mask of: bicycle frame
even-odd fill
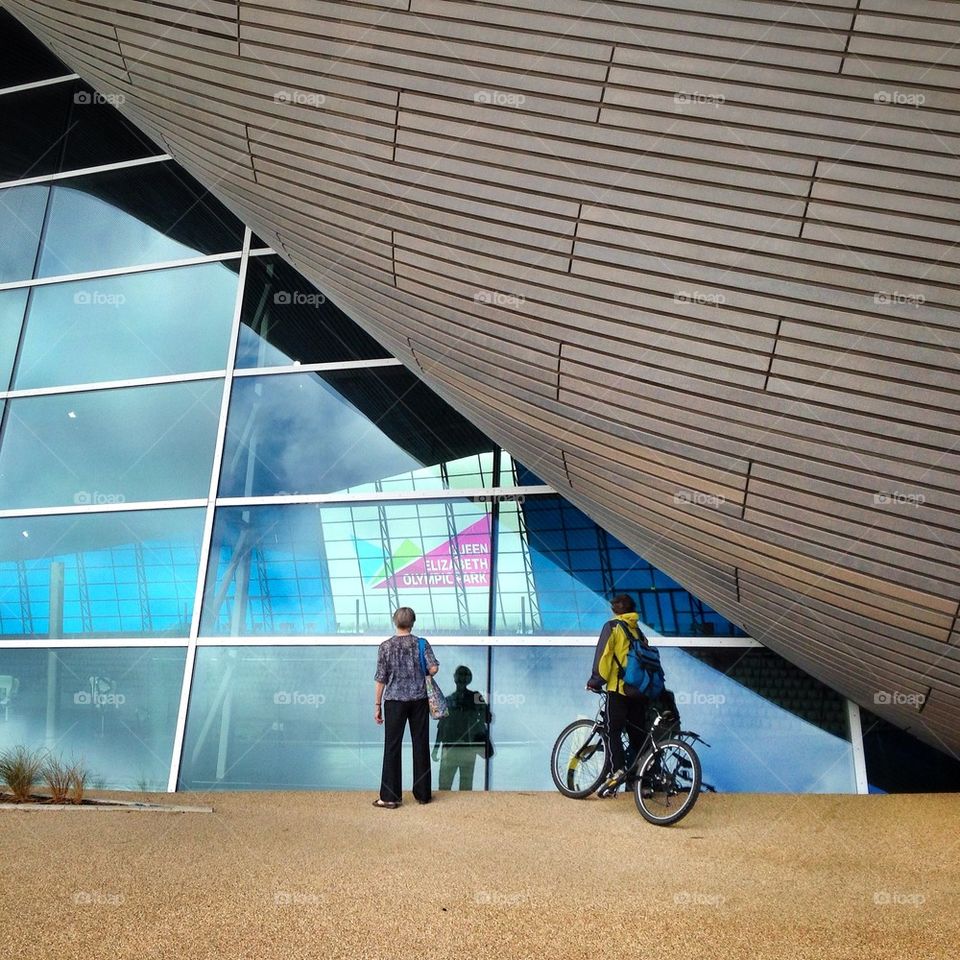
[[[657,729],[663,720],[665,715],[654,708],[654,720],[646,732],[645,738],[636,755],[626,767],[626,780],[636,774],[642,762],[651,754],[655,754],[661,752],[660,743],[656,736]],[[609,753],[609,728],[607,718],[607,709],[608,695],[606,691],[598,691],[601,699],[594,725],[594,730],[600,732]],[[711,746],[695,732],[682,730],[672,735],[677,739],[689,741],[691,745],[697,741],[708,747]]]

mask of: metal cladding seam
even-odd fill
[[[936,0],[832,0],[812,4],[774,0],[581,3],[563,0],[476,3],[436,0],[182,2],[10,0],[9,10],[179,161],[436,391],[607,529],[764,643],[848,696],[946,752],[960,752],[960,654],[958,305],[960,181],[960,6]]]

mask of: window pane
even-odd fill
[[[89,774],[88,787],[94,789],[161,791],[167,787],[185,659],[184,648],[144,648],[23,650],[0,649],[0,752],[21,745],[33,750],[49,752],[67,762],[80,761]]]
[[[763,697],[686,652],[675,648],[662,648],[661,653],[668,686],[675,693],[684,729],[697,731],[711,746],[696,745],[703,767],[703,782],[721,792],[856,792],[850,738],[824,730]],[[552,745],[564,726],[578,717],[594,717],[599,699],[583,690],[592,662],[593,648],[493,648],[492,737],[496,752],[491,764],[491,785],[495,790],[553,789],[549,768]]]
[[[97,93],[79,80],[9,93],[0,96],[0,127],[4,132],[3,149],[0,153],[0,182],[60,173],[77,169],[159,155],[163,152],[127,122],[112,104],[113,99]]]
[[[194,498],[208,495],[223,381],[215,380],[23,398],[9,401],[0,456],[0,507],[10,508]]]
[[[102,95],[80,80],[73,84],[64,84],[69,93],[72,107],[61,168],[62,172],[163,154],[166,151],[156,145],[121,114],[115,105],[124,102],[124,95]]]
[[[41,640],[82,637],[125,637],[188,636],[193,609],[204,515],[203,509],[167,510],[0,519],[0,635]]]
[[[611,615],[608,601],[619,592],[631,593],[647,631],[664,635],[710,635],[743,636],[740,630],[593,523],[584,514],[557,496],[529,496],[515,500],[503,499],[500,505],[497,563],[497,634],[594,634]]]
[[[64,151],[74,84],[64,83],[0,96],[0,127],[4,132],[3,148],[0,152],[0,181],[17,180],[61,172],[61,162]]]
[[[237,262],[217,263],[36,287],[33,292],[14,386],[19,389],[114,380],[218,369],[225,368],[237,286]]]
[[[8,389],[13,365],[16,356],[21,329],[29,293],[29,289],[15,289],[0,292],[0,389],[4,390]]]
[[[269,647],[198,648],[179,784],[181,789],[303,789],[376,790],[380,779],[384,731],[372,722],[372,696],[377,647]],[[433,788],[448,789],[451,778],[455,789],[484,789],[484,761],[478,746],[459,743],[457,731],[451,725],[439,742],[438,759],[433,762]],[[453,695],[457,687],[452,678],[455,667],[469,665],[472,675],[467,699],[486,690],[486,647],[437,646],[435,650],[442,667],[438,678],[445,693]],[[412,779],[409,746],[405,743],[404,788],[410,790]],[[432,736],[438,736],[438,727],[432,724]]]
[[[390,634],[390,614],[400,605],[413,606],[417,613],[417,630],[427,635],[486,634],[488,621],[490,540],[488,511],[485,505],[461,501],[449,503],[392,503],[326,507],[312,505],[218,509],[201,628],[203,635],[277,635]]]
[[[489,646],[475,646],[435,645],[434,649],[440,664],[436,679],[447,700],[449,716],[431,725],[433,770],[432,779],[434,790],[486,790],[487,766],[485,739],[491,738],[488,662]]]
[[[0,190],[0,229],[4,239],[0,246],[0,283],[12,282],[30,279],[33,275],[49,188],[38,185]]]
[[[242,247],[243,228],[241,222],[187,174],[167,161],[60,181],[52,188],[51,207],[38,273],[44,277],[109,268],[161,262],[199,255],[238,251]]]
[[[71,70],[65,66],[37,39],[6,10],[0,9],[0,88],[10,87],[69,74]]]
[[[503,450],[501,454],[501,473],[499,482],[501,486],[515,486],[519,485],[530,486],[542,486],[546,485],[542,480],[522,465],[513,459],[507,451]]]
[[[234,381],[220,489],[221,497],[317,492],[464,488],[491,484],[492,453],[477,456],[477,451],[490,450],[490,443],[403,368],[242,377]]]
[[[291,267],[277,256],[250,258],[246,283],[237,362],[237,367],[260,367],[384,358],[390,354]]]

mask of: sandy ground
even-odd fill
[[[0,941],[7,957],[36,958],[352,958],[602,957],[845,958],[955,958],[960,952],[960,795],[866,797],[739,795],[704,796],[689,818],[671,829],[645,824],[629,797],[575,802],[550,793],[439,794],[429,807],[409,801],[396,811],[375,810],[370,793],[233,793],[152,797],[168,802],[211,803],[214,814],[0,811]]]

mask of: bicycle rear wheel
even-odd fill
[[[599,786],[609,771],[609,758],[604,739],[594,720],[582,719],[571,723],[560,734],[553,748],[551,758],[551,774],[557,789],[565,796],[578,799],[590,796]]]
[[[698,800],[701,783],[701,766],[697,754],[689,744],[677,739],[665,740],[641,762],[635,786],[635,801],[640,814],[650,823],[663,826],[674,824],[688,814]]]

